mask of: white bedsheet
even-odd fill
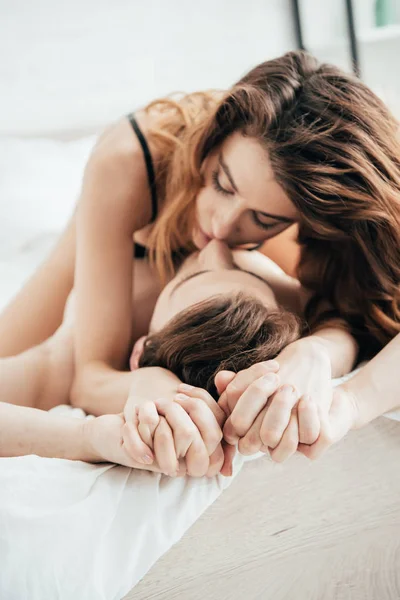
[[[122,598],[144,575],[161,555],[169,549],[231,482],[232,478],[217,477],[200,479],[186,478],[173,479],[156,474],[110,465],[92,465],[72,461],[29,456],[20,458],[0,459],[0,598],[7,600],[77,600],[116,600]],[[238,456],[235,462],[235,475],[243,465],[243,457]]]

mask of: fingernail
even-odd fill
[[[277,377],[274,373],[270,373],[268,374],[263,376],[262,379],[264,382],[269,383],[276,383],[278,378]]]
[[[295,391],[294,387],[293,386],[289,384],[285,384],[279,389],[282,391],[290,393],[294,393]]]
[[[189,391],[193,389],[195,387],[188,384],[180,384],[177,388],[183,391]]]
[[[277,361],[273,360],[268,360],[270,361],[263,361],[263,363],[262,364],[276,370],[280,369],[279,368],[279,364]]]
[[[147,454],[142,456],[142,459],[145,464],[151,464],[153,462],[153,458],[149,455],[148,456]]]
[[[177,393],[179,394],[176,394],[175,398],[182,401],[188,400],[190,398],[186,395],[181,393]]]

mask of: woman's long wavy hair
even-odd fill
[[[298,273],[301,283],[315,293],[306,310],[306,317],[312,329],[332,321],[333,315],[344,319],[361,342],[368,342],[369,351],[376,351],[400,331],[400,148],[397,122],[381,100],[359,80],[328,64],[322,64],[305,52],[297,51],[258,65],[228,91],[187,96],[179,103],[154,103],[148,110],[164,105],[164,122],[154,134],[156,141],[166,144],[160,182],[165,194],[165,208],[154,229],[151,240],[154,260],[162,277],[173,272],[172,251],[193,248],[191,241],[196,196],[202,185],[201,167],[204,159],[235,131],[258,140],[265,147],[277,179],[300,212],[299,239],[302,249]]]

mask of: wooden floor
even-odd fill
[[[314,464],[298,454],[283,465],[277,465],[265,458],[247,464],[232,485],[196,523],[179,543],[163,556],[143,580],[126,596],[126,600],[339,600],[400,600],[400,423],[381,418],[361,431],[353,432]]]

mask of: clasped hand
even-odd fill
[[[289,347],[278,356],[277,360],[258,363],[236,374],[226,371],[218,373],[215,382],[220,397],[218,403],[203,389],[181,384],[173,400],[161,399],[151,402],[128,401],[124,412],[123,443],[128,454],[141,464],[156,465],[160,471],[171,476],[187,474],[198,477],[205,475],[212,476],[220,472],[225,475],[231,475],[236,443],[241,454],[250,455],[261,451],[269,454],[273,460],[281,463],[297,451],[313,459],[318,457],[331,445],[343,437],[353,425],[356,417],[356,408],[352,398],[342,386],[333,390],[329,360],[321,349],[301,355],[298,347]]]
[[[237,374],[231,374],[231,380],[223,391],[219,400],[219,405],[229,416],[223,427],[224,439],[230,444],[238,444],[239,451],[246,456],[260,451],[270,453],[272,459],[280,463],[298,451],[311,459],[319,458],[325,450],[345,436],[350,429],[355,426],[358,417],[356,401],[343,385],[333,389],[332,385],[330,360],[322,346],[315,342],[301,340],[290,345],[273,361],[257,364]]]
[[[136,399],[127,402],[124,413],[125,423],[122,431],[124,448],[133,459],[144,464],[152,465],[156,463],[160,471],[170,476],[188,475],[199,477],[206,475],[210,477],[220,472],[224,462],[224,452],[221,444],[222,438],[222,427],[227,417],[215,400],[203,389],[183,385],[173,401],[161,398],[155,401],[146,400],[141,402]]]

